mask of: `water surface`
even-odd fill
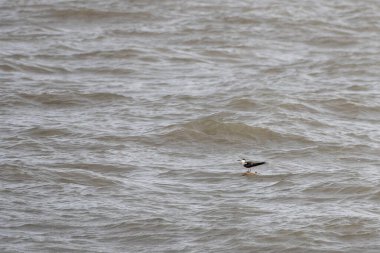
[[[380,87],[380,4],[376,1],[210,1],[81,1],[0,1],[0,138],[0,248],[2,252],[304,252],[380,252],[380,173]],[[257,168],[258,176],[242,177],[243,168],[237,161],[240,157],[268,163]]]

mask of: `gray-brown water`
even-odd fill
[[[380,252],[380,1],[279,1],[169,1],[10,1],[0,1],[0,186],[0,252],[301,252]],[[258,168],[259,176],[242,177],[243,168],[236,160],[242,157],[269,163]]]

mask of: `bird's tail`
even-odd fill
[[[257,162],[259,163],[255,163],[254,166],[258,166],[266,163],[267,162]]]

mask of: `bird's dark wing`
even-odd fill
[[[247,164],[246,165],[250,167],[258,166],[266,163],[264,162],[247,162]]]

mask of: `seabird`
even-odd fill
[[[251,168],[257,166],[264,164],[266,163],[264,162],[256,162],[248,161],[245,159],[242,159],[237,161],[240,161],[243,166],[248,169],[247,172],[243,173],[243,175],[253,174],[257,174],[251,172]]]

